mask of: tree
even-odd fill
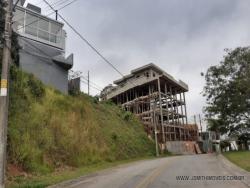
[[[244,133],[239,136],[238,139],[238,140],[240,144],[244,144],[245,149],[248,149],[248,143],[250,140],[250,132],[246,133]]]
[[[223,61],[221,61],[219,65],[211,66],[207,71],[205,75],[205,80],[206,82],[203,93],[206,98],[207,104],[205,107],[206,118],[207,118],[210,129],[218,131],[222,133],[229,133],[229,135],[234,135],[239,136],[250,132],[250,47],[240,47],[233,50],[226,50],[227,53]]]

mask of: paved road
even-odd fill
[[[103,171],[99,173],[81,178],[72,183],[63,186],[70,188],[211,188],[244,188],[249,187],[241,181],[237,180],[189,180],[177,180],[176,176],[189,176],[189,178],[200,176],[200,178],[205,178],[205,176],[223,176],[226,178],[232,178],[233,171],[225,167],[218,159],[215,155],[209,154],[204,155],[198,155],[180,156],[141,161]],[[62,185],[58,186],[62,188]]]

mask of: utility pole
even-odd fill
[[[196,119],[196,115],[194,115],[194,124],[197,124]]]
[[[7,0],[6,3],[7,3],[5,17],[5,24],[4,39],[5,37],[4,44],[2,62],[2,67],[0,87],[0,188],[4,188],[5,186],[5,178],[6,156],[7,135],[8,113],[8,89],[9,67],[11,60],[11,47],[12,25],[12,9],[13,1],[11,0]]]
[[[88,72],[88,95],[90,95],[90,84],[89,71]]]
[[[201,115],[199,113],[199,116],[200,128],[202,134],[202,128]]]
[[[57,21],[58,19],[58,10],[55,10],[56,18]]]

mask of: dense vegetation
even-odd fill
[[[207,98],[207,105],[205,108],[206,114],[210,128],[215,131],[218,131],[222,133],[228,133],[237,137],[243,142],[247,145],[247,141],[250,140],[250,84],[250,50],[249,46],[244,48],[237,48],[233,50],[227,50],[227,54],[222,62],[218,65],[209,67],[205,76],[206,84],[204,89],[204,93]]]
[[[74,97],[64,95],[50,88],[45,87],[41,82],[37,80],[31,75],[23,73],[16,68],[12,66],[11,73],[12,82],[11,87],[8,138],[8,162],[22,167],[25,171],[41,173],[47,173],[52,171],[56,168],[66,165],[79,167],[78,166],[93,164],[105,161],[112,161],[132,158],[141,156],[152,155],[154,150],[154,145],[147,137],[142,126],[139,122],[132,114],[128,114],[112,103],[104,102],[100,103],[94,98],[82,94]]]

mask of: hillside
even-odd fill
[[[95,98],[82,94],[75,96],[66,96],[57,91],[45,86],[31,75],[22,72],[13,66],[11,72],[10,105],[8,135],[8,164],[31,174],[45,174],[50,173],[64,166],[80,167],[86,165],[97,164],[106,161],[110,162],[144,156],[152,155],[154,152],[154,143],[147,138],[142,126],[136,118],[131,114],[122,110],[117,106],[109,102],[100,102]],[[11,171],[8,176],[12,176]]]

